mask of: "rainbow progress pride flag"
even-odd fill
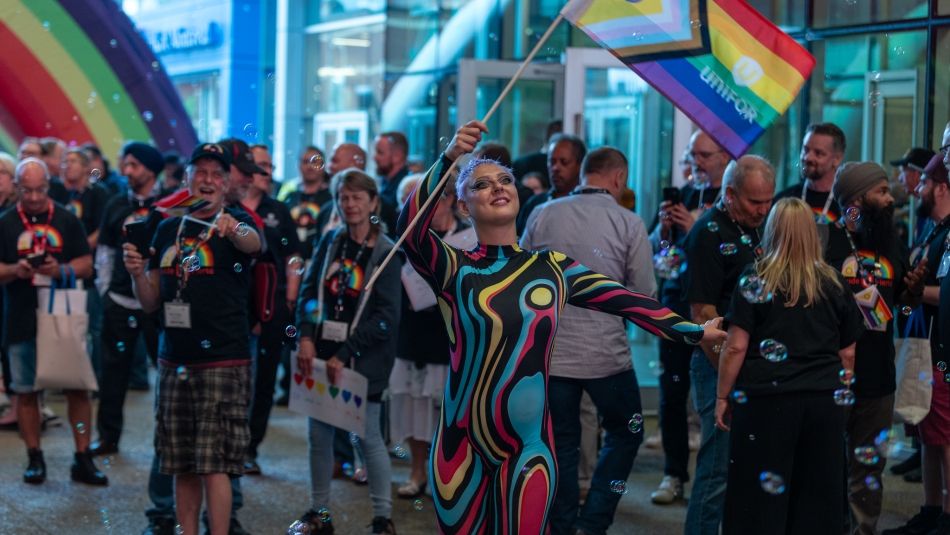
[[[815,65],[815,59],[804,48],[742,0],[572,0],[560,11],[564,17],[614,55],[667,98],[720,144],[733,157],[740,157],[770,125],[786,111],[798,94]],[[708,31],[708,48],[703,42]]]

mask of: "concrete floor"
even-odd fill
[[[137,534],[146,526],[143,510],[148,506],[146,485],[152,453],[152,393],[130,391],[126,409],[127,431],[122,440],[120,454],[98,463],[110,478],[110,486],[95,488],[71,482],[68,476],[73,444],[67,426],[49,428],[42,438],[50,477],[45,484],[37,486],[23,484],[21,478],[25,462],[25,450],[16,432],[0,432],[0,526],[0,534]],[[265,475],[244,478],[245,505],[238,515],[244,526],[254,534],[284,534],[287,526],[309,506],[309,474],[306,458],[305,419],[282,408],[275,408],[267,438],[262,446],[260,462]],[[662,477],[662,451],[642,448],[628,482],[628,492],[621,501],[611,534],[681,534],[685,510],[685,504],[661,507],[650,504],[649,495]],[[371,515],[367,488],[337,480],[333,482],[334,522],[339,534],[367,533]],[[879,527],[883,529],[901,524],[919,508],[920,484],[908,484],[898,478],[886,476],[884,481],[886,510]],[[420,511],[415,510],[411,501],[395,499],[393,519],[400,535],[437,533],[431,499],[426,498]],[[408,472],[407,461],[394,459],[394,483],[404,480]],[[60,416],[65,414],[63,398],[51,395],[48,403]],[[655,431],[656,418],[646,418],[647,432]]]

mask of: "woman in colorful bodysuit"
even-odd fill
[[[547,412],[546,395],[548,365],[560,310],[568,304],[623,316],[654,335],[691,344],[720,342],[725,336],[715,320],[703,327],[689,322],[645,295],[640,295],[554,251],[528,251],[518,248],[515,222],[519,206],[512,171],[490,160],[473,160],[457,178],[458,203],[463,216],[471,218],[480,244],[470,252],[451,248],[428,230],[436,204],[432,202],[405,241],[407,255],[414,268],[434,288],[450,340],[451,359],[440,424],[432,447],[430,484],[442,533],[481,533],[536,534],[546,530],[547,514],[556,484],[553,437]],[[408,200],[397,225],[401,233],[431,195],[442,195],[435,185],[453,160],[472,151],[488,128],[474,120],[459,129],[440,161],[433,166]]]

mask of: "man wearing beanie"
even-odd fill
[[[917,427],[922,451],[922,467],[923,479],[929,483],[924,485],[924,503],[919,512],[906,524],[898,528],[883,531],[881,535],[904,535],[916,533],[950,533],[950,514],[943,508],[944,498],[940,483],[947,468],[945,460],[950,452],[950,386],[944,378],[949,376],[939,346],[939,338],[941,317],[938,309],[942,259],[947,253],[947,240],[950,229],[950,182],[947,170],[942,161],[942,155],[937,154],[923,167],[915,194],[919,199],[921,216],[931,220],[930,230],[918,240],[911,254],[912,264],[926,257],[929,268],[925,281],[922,307],[914,310],[913,315],[922,315],[923,325],[935,327],[930,330],[931,340],[931,361],[933,377],[930,411]]]
[[[868,459],[857,459],[854,451],[867,447],[881,447],[888,440],[879,436],[891,428],[895,387],[895,353],[892,315],[896,305],[918,305],[922,299],[926,262],[922,262],[914,269],[910,268],[907,248],[898,240],[893,220],[894,204],[884,169],[874,162],[848,162],[838,169],[832,190],[843,215],[838,224],[845,229],[849,252],[843,253],[843,261],[834,265],[842,272],[857,300],[864,320],[865,333],[857,340],[853,388],[854,402],[849,411],[846,425],[849,457],[848,478],[848,497],[851,513],[853,534],[870,535],[876,533],[876,524],[881,512],[883,490],[881,476],[886,459],[880,454],[877,463],[867,464]]]

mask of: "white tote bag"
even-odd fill
[[[55,283],[49,288],[38,288],[37,330],[36,351],[36,374],[34,385],[35,390],[54,388],[74,390],[97,391],[98,386],[89,355],[87,344],[87,336],[89,320],[86,307],[86,290],[76,287],[74,273],[68,281],[64,275],[61,282]]]
[[[896,369],[897,387],[895,397],[895,412],[902,422],[915,425],[924,419],[930,410],[931,404],[933,372],[929,334],[924,325],[923,308],[919,307],[914,310],[905,327],[904,338],[896,339],[895,344],[897,356]]]

